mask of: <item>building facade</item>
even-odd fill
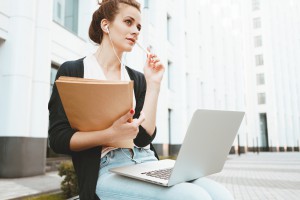
[[[245,52],[245,63],[246,75],[245,73],[246,84],[247,134],[249,151],[254,149],[252,148],[258,146],[260,150],[271,151],[299,151],[300,127],[299,109],[300,101],[299,96],[300,92],[299,69],[300,60],[297,55],[300,50],[300,31],[299,15],[300,7],[300,2],[295,0],[284,1],[278,0],[273,1],[267,0],[249,0],[240,5],[243,12],[243,21],[248,22],[243,24],[243,29]]]
[[[153,143],[160,155],[176,155],[183,140],[189,122],[195,109],[245,110],[246,114],[233,145],[232,152],[239,151],[243,152],[252,151],[256,149],[281,151],[299,150],[300,129],[299,124],[300,119],[299,110],[300,99],[299,72],[299,59],[296,53],[300,51],[299,4],[297,0],[284,2],[279,0],[274,3],[261,0],[199,0],[140,0],[142,13],[143,25],[139,40],[145,47],[149,46],[160,57],[166,68],[158,104],[157,123],[158,133]],[[45,158],[53,155],[47,146],[48,110],[47,106],[58,67],[64,62],[80,58],[95,51],[97,47],[88,37],[88,30],[92,14],[97,8],[97,1],[61,0],[39,0],[17,1],[0,0],[0,92],[2,96],[0,100],[0,177],[15,177],[30,176],[45,173]],[[133,51],[124,55],[123,62],[134,69],[142,72],[146,56],[138,47],[134,47]]]

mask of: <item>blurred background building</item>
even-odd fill
[[[271,151],[299,151],[300,127],[300,80],[299,82],[300,72],[299,67],[300,63],[300,59],[298,55],[300,51],[300,18],[299,14],[300,8],[300,2],[296,0],[289,0],[285,1],[281,0],[253,0],[249,1],[243,1],[241,8],[243,16],[244,53],[245,60],[244,60],[246,87],[247,128],[248,147],[254,147],[257,139],[258,145],[262,150]]]
[[[166,68],[159,99],[157,123],[158,131],[154,144],[160,155],[176,155],[184,137],[187,126],[195,109],[244,110],[246,114],[231,150],[232,153],[254,151],[299,151],[300,141],[300,72],[299,68],[300,64],[300,31],[300,2],[296,0],[171,0],[138,0],[141,4],[143,27],[139,40],[145,46],[151,46],[152,51],[159,55]],[[95,51],[97,47],[88,39],[88,30],[92,14],[97,8],[97,0],[39,0],[17,1],[0,0],[0,172],[0,177],[21,177],[45,173],[46,158],[61,156],[53,153],[47,146],[48,112],[47,105],[58,68],[63,62],[80,58]],[[123,60],[127,65],[142,72],[146,56],[138,47],[134,47],[133,51],[124,55]]]

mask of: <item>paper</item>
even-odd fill
[[[133,81],[117,81],[97,80],[62,76],[55,82],[66,114],[72,128],[82,132],[103,130],[108,128],[118,119],[129,111],[133,105]],[[105,144],[105,146],[124,148],[133,148],[133,140],[127,141],[120,141],[116,143]]]

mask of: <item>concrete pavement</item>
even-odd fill
[[[251,153],[243,154],[240,156],[234,156],[230,155],[221,173],[209,176],[211,178],[221,183],[228,188],[237,200],[300,200],[300,152],[290,152],[288,153],[260,153],[259,155]]]
[[[228,159],[225,164],[224,169],[219,173],[208,177],[211,178],[221,183],[231,191],[236,200],[296,200],[300,199],[300,152],[289,152],[287,153],[260,153],[259,155],[252,153],[242,154],[241,156],[233,155],[229,155]],[[59,191],[62,178],[57,175],[57,172],[51,172],[44,175],[17,179],[0,179],[0,200],[20,198],[21,199],[25,196],[55,191]]]
[[[59,176],[57,171],[53,172],[50,172],[43,175],[31,177],[12,179],[4,179],[0,178],[0,198],[1,200],[12,199],[17,199],[15,198],[22,199],[26,196],[30,196],[42,193],[48,193],[53,192],[60,191],[60,184],[62,180],[63,179]]]

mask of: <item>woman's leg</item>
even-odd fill
[[[210,179],[206,178],[200,178],[190,182],[202,188],[209,193],[213,200],[234,200],[234,199],[230,192],[222,185]]]
[[[195,184],[189,183],[181,183],[171,187],[165,187],[117,175],[108,171],[110,168],[115,167],[156,160],[152,151],[148,150],[135,148],[133,152],[133,158],[129,150],[125,149],[118,149],[108,153],[106,156],[101,159],[101,163],[98,181],[97,184],[96,193],[100,198],[104,200],[117,199],[123,200],[124,199],[130,200],[147,199],[156,200],[154,199],[160,200],[164,199],[167,200],[171,199],[178,200],[186,199],[191,200],[195,199],[206,200],[211,200],[210,196],[204,189],[200,187]]]
[[[114,199],[123,200],[178,200],[213,200],[210,196],[204,189],[200,187],[195,184],[189,183],[181,183],[171,187],[165,187],[133,179],[107,172],[106,174],[102,175],[100,179],[97,184],[96,194],[103,200],[116,200]]]

